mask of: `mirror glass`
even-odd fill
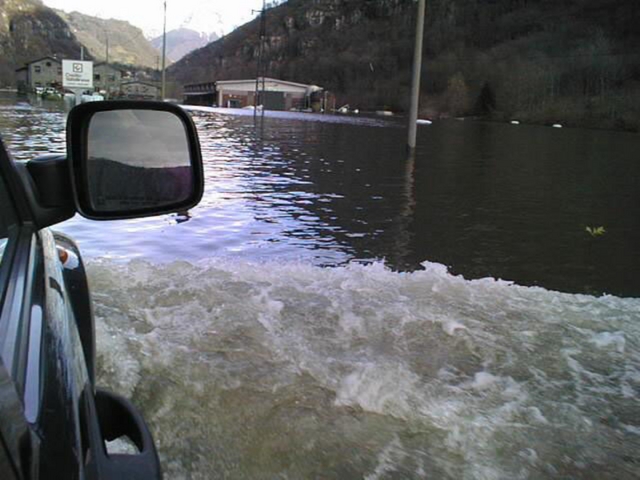
[[[180,118],[170,112],[154,110],[123,109],[119,110],[96,112],[91,118],[88,131],[86,172],[88,185],[87,189],[91,206],[97,212],[125,212],[174,205],[189,199],[195,190],[187,131]]]

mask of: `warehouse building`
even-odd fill
[[[215,82],[207,82],[203,83],[184,85],[183,91],[184,103],[190,105],[195,105],[212,106],[216,100]]]
[[[265,77],[263,81],[261,77],[258,82],[259,95],[257,105],[263,105],[266,110],[278,110],[305,109],[310,107],[312,93],[322,91],[321,87]],[[216,82],[217,102],[218,107],[239,108],[254,105],[256,82],[254,78],[244,80],[228,80]]]
[[[159,90],[158,86],[152,83],[138,80],[134,80],[121,83],[121,89],[120,94],[122,98],[133,100],[156,100],[159,96]]]

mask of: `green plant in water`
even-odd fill
[[[598,237],[604,235],[606,232],[605,228],[602,226],[595,227],[591,227],[587,226],[586,231],[593,237]]]

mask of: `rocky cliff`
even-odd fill
[[[567,124],[611,127],[634,130],[640,127],[640,3],[620,0],[428,0],[422,87],[424,115],[440,116],[479,114],[500,118],[518,117],[522,120],[542,123],[560,121]],[[326,87],[336,93],[339,102],[365,109],[393,108],[400,111],[406,108],[409,90],[416,2],[412,0],[290,0],[267,11],[266,48],[267,75]],[[189,54],[170,68],[170,76],[178,84],[255,77],[260,21],[256,19],[219,40]]]
[[[411,56],[410,41],[413,22],[411,16],[413,5],[410,0],[358,1],[326,0],[320,1],[291,0],[267,11],[265,55],[267,66],[267,75],[299,82],[320,84],[357,104],[361,96],[357,93],[364,82],[368,88],[375,90],[374,96],[384,97],[386,91],[396,90],[398,82],[407,84],[406,66]],[[170,76],[180,84],[196,81],[219,80],[255,77],[259,43],[260,20],[254,20],[219,40],[186,56],[169,70]]]
[[[52,54],[62,57],[78,57],[81,45],[64,20],[59,17],[55,12],[44,6],[39,0],[0,0],[0,85],[13,85],[15,80],[14,69],[23,65],[26,61],[46,55]]]

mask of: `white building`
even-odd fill
[[[158,98],[159,90],[158,86],[152,83],[136,80],[125,82],[121,83],[121,96],[128,99],[147,100],[154,100]]]
[[[315,85],[309,85],[265,77],[264,82],[264,97],[260,92],[257,103],[269,110],[288,110],[309,108],[311,100],[311,95],[316,92],[320,92],[322,88]],[[256,79],[246,79],[244,80],[228,80],[216,82],[217,101],[218,107],[239,108],[254,105],[256,86]],[[263,81],[260,77],[258,84],[258,89],[261,93],[263,89]]]

